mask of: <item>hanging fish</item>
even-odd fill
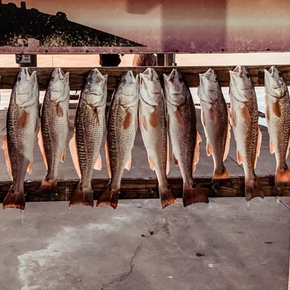
[[[290,123],[290,101],[288,88],[280,71],[273,65],[269,70],[265,70],[265,92],[266,108],[265,112],[270,140],[270,150],[271,154],[275,153],[276,159],[276,167],[275,182],[277,186],[284,184],[290,183],[290,173],[286,162],[289,152]]]
[[[39,189],[39,193],[53,193],[57,191],[57,181],[59,161],[64,162],[66,150],[66,144],[69,127],[69,101],[70,97],[69,76],[69,71],[65,75],[60,68],[55,68],[51,76],[49,84],[45,94],[41,110],[41,130],[39,131],[38,140],[39,145],[47,171],[45,176]]]
[[[192,176],[199,158],[199,142],[201,142],[201,138],[196,128],[196,116],[195,109],[192,97],[188,87],[185,82],[181,74],[175,69],[173,69],[169,76],[164,74],[164,78],[165,94],[167,106],[168,120],[168,125],[173,154],[173,161],[175,166],[179,166],[183,180],[183,202],[184,206],[199,202],[208,202],[208,198],[199,186],[195,184]]]
[[[162,207],[164,208],[169,205],[177,202],[176,198],[173,196],[171,188],[168,183],[167,176],[169,169],[169,152],[165,106],[163,92],[158,75],[154,69],[148,68],[142,73],[140,73],[140,90],[139,113],[139,124],[144,144],[147,150],[148,158],[151,169],[155,171],[157,176]]]
[[[198,88],[198,97],[200,98],[201,108],[201,119],[207,140],[206,151],[208,156],[212,155],[214,163],[213,184],[217,183],[221,179],[229,179],[229,175],[224,165],[224,161],[227,157],[229,151],[230,139],[230,128],[228,110],[221,88],[219,84],[214,70],[210,69],[206,72],[199,75],[200,84]]]
[[[233,71],[229,71],[230,75],[230,88],[229,92],[231,105],[231,122],[237,146],[237,156],[238,164],[243,164],[245,175],[245,194],[247,201],[259,196],[263,198],[264,194],[259,185],[258,179],[254,170],[256,166],[258,157],[260,153],[260,149],[262,136],[258,124],[258,111],[257,100],[255,90],[249,74],[245,67],[238,65]]]
[[[69,144],[72,158],[79,178],[81,179],[77,187],[72,194],[69,207],[76,205],[82,205],[93,206],[93,193],[91,185],[91,180],[93,172],[93,169],[101,170],[102,165],[100,153],[100,149],[106,128],[106,122],[105,113],[107,97],[107,75],[102,75],[98,69],[93,69],[88,76],[85,86],[81,93],[75,117],[75,133]]]
[[[39,112],[38,107],[38,96],[39,96],[37,79],[35,70],[30,75],[28,68],[21,68],[12,91],[7,114],[7,123],[6,121],[7,134],[4,138],[3,147],[6,160],[7,169],[12,179],[12,184],[3,202],[3,208],[15,208],[23,210],[25,207],[24,182],[26,171],[30,173],[32,172],[33,153],[35,141],[39,126],[38,123],[38,116]]]
[[[122,74],[121,78],[112,100],[108,115],[108,128],[106,150],[108,170],[111,179],[103,194],[98,198],[97,206],[104,205],[104,204],[109,205],[116,209],[118,202],[118,197],[121,185],[121,181],[124,169],[130,170],[131,166],[131,150],[132,150],[138,125],[138,119],[137,115],[138,109],[138,76],[135,78],[132,71],[127,71]]]

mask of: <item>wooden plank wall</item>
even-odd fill
[[[172,68],[178,69],[184,76],[187,82],[190,87],[197,87],[199,84],[199,73],[204,73],[209,67],[185,67],[177,66],[175,67],[154,67],[154,68],[160,76],[161,82],[163,78],[161,77],[163,73],[168,74],[171,72]],[[125,71],[131,70],[136,74],[144,71],[147,67],[100,67],[99,69],[101,73],[109,75],[108,80],[108,89],[111,90],[115,88],[118,77]],[[62,68],[64,72],[70,71],[70,86],[72,90],[76,90],[81,89],[87,76],[92,68]],[[5,89],[10,89],[12,88],[20,68],[0,68],[0,75],[1,77],[0,88]],[[264,86],[264,69],[271,66],[247,66],[250,75],[255,86]],[[37,70],[38,80],[39,86],[41,90],[45,90],[52,72],[54,68],[30,68],[30,70]],[[225,66],[223,67],[211,67],[216,72],[219,81],[222,87],[229,85],[229,70],[234,69],[236,66]],[[287,84],[290,85],[290,65],[279,65],[278,68],[282,73]]]

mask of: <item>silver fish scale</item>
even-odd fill
[[[246,136],[245,140],[246,152],[246,160],[250,160],[250,167],[253,168],[255,163],[256,157],[257,148],[258,132],[259,127],[258,122],[258,110],[256,97],[254,94],[250,103],[246,104],[247,107],[251,115],[251,123],[247,126],[246,127],[245,136]]]
[[[15,94],[11,98],[7,114],[7,135],[8,149],[12,172],[13,181],[17,183],[15,190],[18,190],[19,188],[23,188],[23,184],[28,164],[33,161],[33,155],[34,145],[36,137],[37,123],[37,112],[38,108],[37,106],[37,102],[31,106],[24,108],[28,114],[28,121],[27,126],[23,129],[19,129],[19,119],[23,113],[24,109],[18,107],[15,102]]]
[[[57,116],[57,103],[54,103],[49,100],[49,96],[50,95],[46,94],[44,100],[42,109],[41,122],[41,129],[43,138],[44,148],[48,166],[47,175],[49,178],[54,180],[57,179],[58,168],[60,159],[63,152],[66,146],[66,142],[69,128],[68,112],[68,108],[69,96],[66,101],[62,102],[65,105],[62,105],[63,109],[63,116]]]
[[[125,108],[120,105],[117,96],[113,99],[111,107],[109,111],[108,126],[108,137],[107,135],[109,156],[111,171],[111,185],[113,189],[120,187],[121,180],[126,162],[127,162],[131,155],[131,151],[133,146],[136,132],[137,113],[137,109],[138,103],[134,106],[129,108]],[[123,128],[124,120],[129,109],[132,114],[132,121],[128,128],[126,129]]]
[[[281,117],[277,117],[270,108],[269,111],[271,120],[270,124],[268,123],[268,130],[270,135],[270,139],[275,138],[279,140],[278,143],[279,147],[275,152],[277,163],[277,168],[282,169],[286,166],[286,156],[288,148],[289,143],[290,117],[290,107],[289,94],[290,93],[286,92],[285,96],[279,100],[279,104],[281,109]]]
[[[157,164],[155,164],[156,172],[159,184],[166,185],[167,180],[166,175],[167,153],[168,148],[167,147],[167,126],[164,101],[161,96],[158,105],[154,108],[158,117],[157,127],[153,129],[152,127],[149,132],[149,128],[146,130],[142,125],[140,129],[145,146],[148,150],[149,156],[152,154],[156,154],[157,158]],[[145,113],[147,106],[149,111],[150,106],[146,103],[140,99],[139,117],[142,113],[144,109]],[[148,127],[151,125],[146,125]],[[142,122],[142,120],[139,121]]]
[[[82,184],[83,187],[91,187],[91,180],[93,169],[100,151],[101,146],[106,124],[105,123],[105,105],[101,108],[99,114],[81,98],[77,109],[75,126],[76,133],[76,137],[78,156],[81,174]]]
[[[169,112],[171,114],[169,123],[169,127],[170,135],[173,151],[177,155],[178,163],[183,179],[192,181],[192,165],[194,156],[194,152],[196,143],[196,133],[197,135],[196,126],[196,117],[193,102],[191,96],[187,96],[187,100],[185,104],[178,109],[182,117],[183,123],[182,127],[179,125],[177,119]]]

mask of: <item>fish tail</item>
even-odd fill
[[[92,187],[87,188],[83,188],[81,182],[77,185],[77,186],[75,190],[73,192],[70,199],[69,208],[70,208],[73,206],[81,205],[85,206],[89,206],[93,207],[94,203]]]
[[[172,192],[172,190],[170,186],[168,185],[165,187],[161,187],[159,188],[159,192],[161,199],[161,204],[163,209],[168,206],[172,204],[177,204],[177,201]]]
[[[111,188],[111,184],[109,184],[106,188],[105,190],[98,199],[96,206],[98,207],[102,205],[109,205],[113,207],[114,209],[117,207],[118,203],[119,189],[113,189]]]
[[[45,177],[42,182],[40,188],[39,186],[38,192],[41,194],[47,194],[56,193],[57,191],[57,180],[52,180]]]
[[[199,185],[193,184],[190,186],[184,186],[183,193],[183,203],[184,207],[185,207],[194,203],[202,202],[207,203],[209,202],[208,198],[206,194]]]
[[[257,197],[259,197],[264,198],[264,194],[262,189],[259,184],[257,177],[255,180],[251,180],[245,181],[245,192],[246,200],[249,201],[254,198]]]
[[[230,177],[225,167],[224,166],[222,171],[219,171],[215,170],[212,179],[212,185],[214,188],[218,188],[223,186],[232,187],[232,183],[230,179]]]
[[[14,208],[22,210],[26,209],[25,208],[25,201],[24,190],[19,191],[15,191],[12,186],[11,186],[3,202],[3,209],[10,208]]]
[[[275,185],[278,186],[289,184],[290,184],[290,172],[288,168],[286,168],[281,170],[279,169],[276,170],[275,179]]]
[[[215,170],[213,175],[213,179],[228,179],[230,178],[228,173],[225,167],[224,167],[222,171],[220,172],[216,170]]]

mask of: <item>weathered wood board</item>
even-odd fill
[[[139,199],[158,198],[158,184],[156,179],[123,179],[121,188],[120,199]],[[33,181],[25,183],[26,197],[26,201],[69,201],[71,193],[78,184],[79,180],[59,180],[58,185],[58,192],[53,194],[47,195],[39,194],[38,191],[41,181]],[[232,184],[228,183],[215,190],[211,184],[211,178],[199,178],[195,179],[196,183],[199,184],[209,197],[240,197],[244,196],[244,177],[231,178]],[[278,188],[274,186],[274,177],[272,176],[259,177],[260,184],[263,189],[265,196],[290,196],[290,187],[288,186]],[[94,179],[92,182],[92,187],[94,191],[94,199],[97,199],[99,195],[103,192],[108,182],[108,179]],[[169,179],[174,195],[178,198],[182,198],[182,179],[178,178]],[[0,201],[2,203],[12,182],[0,182]]]

